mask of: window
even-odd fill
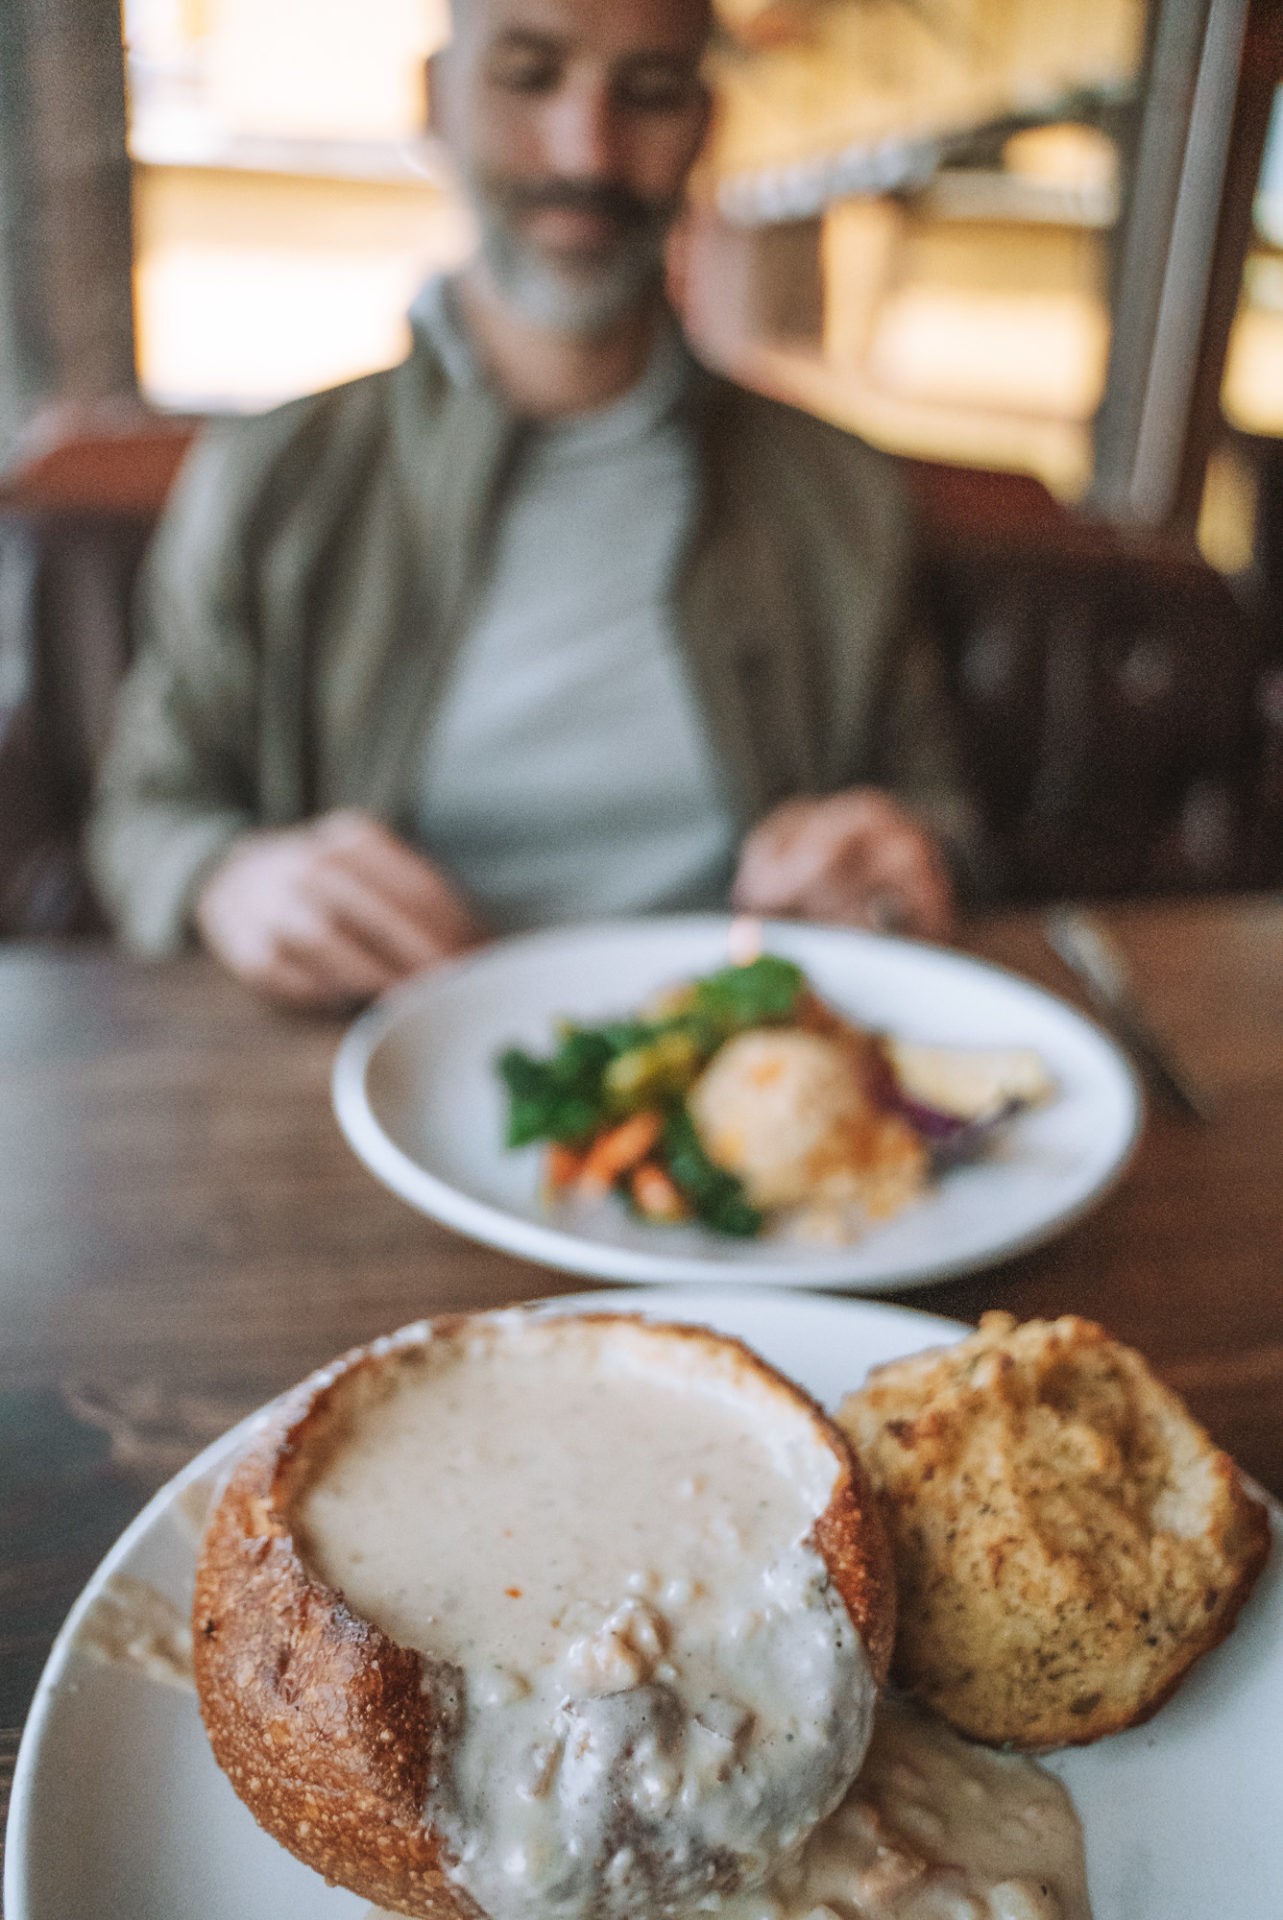
[[[1093,416],[1102,394],[1108,354],[1111,242],[1120,202],[1120,141],[1136,98],[1146,27],[1144,0],[1000,0],[902,5],[893,0],[791,11],[733,0],[741,45],[724,63],[725,104],[713,192],[721,215],[768,256],[778,222],[814,223],[819,251],[819,321],[810,340],[770,338],[749,301],[730,314],[744,329],[723,346],[790,392],[885,444],[920,455],[1032,470],[1063,494],[1080,494],[1091,473]]]
[[[1119,203],[1119,136],[1135,94],[1145,30],[1145,0],[722,0],[717,133],[698,181],[682,275],[691,330],[713,358],[897,450],[1034,471],[1067,496],[1085,487],[1109,344],[1110,245]],[[462,258],[470,225],[425,129],[424,60],[448,30],[446,0],[125,0],[135,187],[139,361],[144,392],[163,405],[256,406],[391,362],[405,349],[405,309],[425,274]]]
[[[163,404],[219,407],[259,405],[335,382],[397,358],[405,350],[404,311],[425,274],[458,259],[468,244],[467,222],[425,136],[425,58],[447,31],[444,0],[126,0],[131,152],[135,163],[136,285],[141,383],[148,397]]]
[[[1254,240],[1246,262],[1241,295],[1227,359],[1222,394],[1223,409],[1228,422],[1243,433],[1283,435],[1283,91],[1276,93],[1258,190],[1254,202]]]

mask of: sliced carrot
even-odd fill
[[[589,1148],[578,1177],[579,1186],[593,1190],[603,1190],[612,1186],[622,1176],[647,1157],[659,1139],[663,1124],[662,1114],[654,1111],[643,1111],[598,1136]]]
[[[550,1192],[559,1193],[573,1185],[579,1176],[583,1166],[584,1156],[572,1148],[561,1143],[553,1142],[548,1147],[545,1162],[545,1183]]]
[[[683,1196],[665,1170],[653,1161],[645,1161],[633,1171],[630,1183],[632,1197],[640,1212],[649,1219],[664,1223],[674,1223],[690,1217],[690,1209]]]

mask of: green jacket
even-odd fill
[[[90,870],[121,937],[136,951],[159,956],[183,944],[203,877],[236,837],[253,826],[282,826],[337,806],[363,806],[406,832],[426,728],[469,614],[521,425],[487,387],[456,387],[422,338],[403,364],[261,416],[208,428],[187,462],[146,564],[139,600],[139,656],[125,684],[89,827]],[[688,391],[701,498],[676,590],[676,615],[725,790],[744,829],[782,797],[874,781],[940,824],[956,804],[954,748],[930,650],[911,628],[913,545],[910,517],[894,463],[847,434],[699,370]]]

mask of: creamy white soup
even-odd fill
[[[762,1887],[844,1797],[867,1748],[875,1691],[864,1650],[810,1535],[840,1468],[806,1408],[737,1365],[718,1370],[692,1343],[658,1339],[630,1324],[550,1323],[504,1314],[406,1352],[359,1394],[295,1513],[296,1537],[311,1567],[359,1613],[424,1655],[435,1698],[448,1704],[434,1765],[431,1808],[460,1882],[495,1920],[655,1920]]]
[[[1058,1781],[1026,1757],[992,1753],[960,1739],[938,1721],[908,1706],[883,1700],[877,1709],[872,1743],[859,1779],[839,1808],[820,1825],[801,1853],[758,1893],[717,1900],[698,1909],[724,1920],[1090,1920],[1082,1833],[1069,1796]],[[382,1909],[371,1908],[365,1920],[386,1920]]]

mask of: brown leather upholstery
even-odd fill
[[[70,420],[65,416],[43,423],[26,458],[0,481],[0,935],[60,935],[101,930],[102,922],[80,865],[79,842],[92,773],[107,736],[116,688],[129,656],[129,606],[137,567],[193,430],[191,421],[151,419],[133,408]]]
[[[1019,898],[1246,886],[1283,876],[1278,790],[1283,752],[1283,698],[1265,655],[1261,630],[1224,578],[1187,550],[1152,540],[1130,542],[1109,526],[1076,520],[1047,496],[1038,504],[1034,482],[916,467],[925,516],[933,535],[927,583],[932,612],[948,648],[949,669],[1003,893]]]
[[[1259,633],[1223,580],[1188,552],[1124,543],[1114,531],[1077,522],[1033,479],[908,462],[929,536],[927,592],[945,647],[1001,893],[1012,898],[1254,885],[1283,881],[1283,668],[1265,660]],[[128,608],[138,561],[191,435],[192,423],[131,415],[65,424],[0,484],[0,935],[68,935],[101,927],[79,860],[79,837],[93,769],[106,736],[115,688],[129,654]]]

